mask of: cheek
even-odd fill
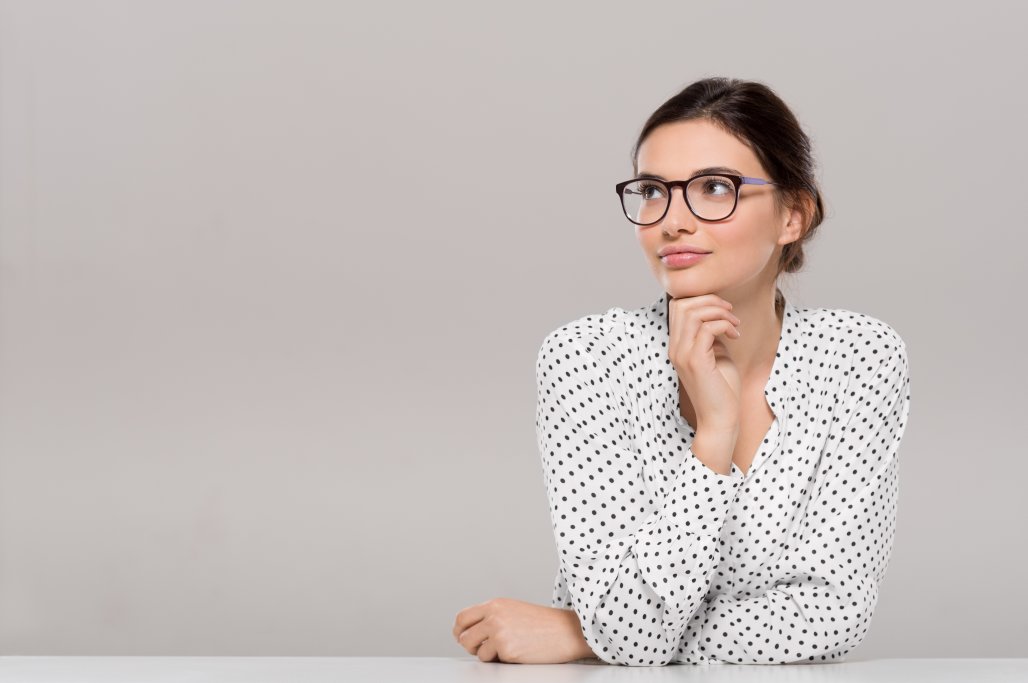
[[[728,269],[748,272],[758,270],[764,267],[775,247],[774,243],[765,238],[764,232],[754,225],[739,223],[740,224],[724,225],[718,234],[716,251],[725,258],[719,259],[720,266]]]
[[[635,226],[635,235],[641,249],[647,257],[656,258],[656,251],[660,248],[661,240],[659,233],[651,227],[647,228],[642,228]]]
[[[754,237],[756,233],[752,226],[744,222],[733,222],[728,224],[723,224],[718,231],[717,240],[718,245],[724,250],[730,250],[747,249],[753,246]]]

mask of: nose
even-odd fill
[[[665,231],[670,233],[691,225],[695,223],[696,218],[689,208],[686,202],[684,188],[679,186],[671,189],[668,209],[661,223]],[[676,193],[678,197],[676,200]]]

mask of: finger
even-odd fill
[[[470,654],[475,655],[482,644],[488,638],[488,634],[482,622],[477,623],[458,635],[458,641]]]
[[[690,305],[682,310],[676,311],[673,317],[674,320],[669,322],[669,329],[675,327],[681,320],[685,320],[691,317],[699,317],[703,319],[712,319],[722,317],[727,317],[738,322],[740,321],[726,306],[715,303],[710,303],[703,305]]]
[[[734,337],[735,326],[732,322],[724,320],[717,320],[703,322],[697,335],[696,340],[696,349],[705,353],[713,351],[713,347],[717,336],[722,334],[729,335]]]
[[[702,295],[687,297],[673,298],[669,299],[669,306],[673,306],[677,303],[682,304],[690,304],[696,301],[696,305],[704,305],[715,304],[724,306],[730,309],[733,307],[732,303],[716,294],[712,293]]]
[[[714,305],[709,305],[694,309],[693,315],[703,320],[728,319],[738,324],[741,320],[728,309],[722,306]]]
[[[678,317],[668,325],[668,343],[672,349],[679,349],[685,343],[685,352],[691,345],[691,339],[695,338],[700,324],[705,321],[723,319],[731,320],[737,325],[742,322],[732,313],[720,305],[705,305],[705,307],[690,307],[689,312],[685,315]]]
[[[456,615],[455,622],[452,632],[456,639],[461,633],[483,619],[486,613],[486,609],[484,603],[470,606],[462,610]]]
[[[733,305],[725,299],[713,294],[694,297],[687,297],[669,300],[668,308],[669,318],[682,318],[687,316],[690,311],[705,308],[713,307],[728,311],[732,311]]]
[[[495,648],[489,639],[486,639],[477,650],[477,656],[480,661],[485,662],[490,662],[498,659],[498,654]]]
[[[715,305],[701,307],[692,309],[689,315],[683,316],[683,320],[680,324],[681,329],[671,339],[674,348],[680,348],[688,354],[703,324],[710,321],[729,321],[734,325],[739,325],[742,321],[724,307]]]

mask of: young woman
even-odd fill
[[[859,645],[867,633],[892,549],[897,510],[898,449],[909,414],[909,369],[904,341],[891,326],[869,315],[838,308],[796,308],[777,287],[779,275],[801,268],[804,246],[824,218],[808,138],[787,106],[765,84],[711,77],[692,84],[662,105],[645,124],[633,153],[633,178],[616,185],[619,201],[663,293],[653,304],[629,311],[617,307],[572,321],[547,335],[537,355],[537,436],[559,560],[550,607],[500,597],[459,612],[453,632],[461,645],[484,661],[563,662],[592,657],[614,664],[721,663],[760,664],[835,661]]]

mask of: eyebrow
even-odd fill
[[[699,169],[693,172],[689,177],[714,173],[729,173],[742,176],[744,174],[736,169],[724,166],[712,166]],[[658,174],[640,172],[638,177],[648,177],[666,181],[666,178]]]

